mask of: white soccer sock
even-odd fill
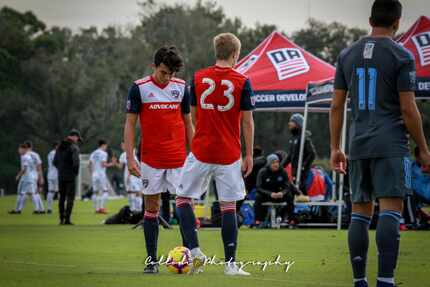
[[[98,199],[97,192],[93,192],[92,197],[91,196],[93,203],[93,205],[94,209],[98,210]]]
[[[104,208],[106,203],[108,199],[108,191],[107,193],[106,191],[102,193],[100,202],[101,206],[101,208]]]
[[[142,201],[143,201],[141,196],[139,195],[141,194],[139,194],[135,196],[135,210],[139,212],[143,211],[142,210]]]
[[[131,211],[136,211],[135,206],[135,194],[133,193],[128,193],[128,204],[130,208]]]
[[[44,209],[45,211],[43,202],[42,198],[39,193],[36,194],[37,198],[37,207],[38,209],[36,210],[40,211],[44,211]]]
[[[19,194],[17,198],[16,207],[15,211],[20,211],[24,208],[26,197],[26,195],[24,194]]]
[[[33,194],[31,195],[32,199],[33,207],[34,211],[39,211],[39,202],[37,194]]]
[[[55,193],[52,191],[48,191],[47,198],[47,208],[48,210],[52,210],[52,207]]]

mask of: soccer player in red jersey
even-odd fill
[[[183,66],[183,61],[175,47],[163,47],[155,52],[153,67],[154,71],[152,75],[136,81],[130,89],[127,101],[127,113],[124,134],[124,139],[129,173],[142,178],[145,208],[143,225],[148,259],[150,263],[145,268],[144,273],[158,273],[157,256],[158,226],[158,218],[160,207],[160,194],[167,191],[174,193],[178,187],[180,171],[184,163],[187,151],[193,136],[193,129],[190,112],[190,100],[188,91],[185,86],[185,81],[174,77],[176,72]],[[141,141],[140,164],[136,162],[134,154],[135,132],[136,121],[140,119],[141,135]]]
[[[200,272],[206,258],[199,247],[192,204],[192,198],[198,199],[207,190],[210,177],[214,177],[219,197],[222,216],[222,236],[225,254],[225,275],[250,275],[237,265],[235,257],[237,245],[237,234],[236,201],[244,199],[245,193],[243,175],[248,176],[252,170],[253,162],[253,149],[254,127],[252,112],[254,108],[252,91],[249,79],[244,75],[233,69],[239,57],[241,45],[240,40],[234,35],[230,33],[224,33],[216,36],[214,42],[216,61],[215,65],[196,72],[192,81],[190,89],[192,119],[196,127],[195,135],[192,142],[191,152],[188,156],[183,168],[177,193],[176,204],[182,231],[187,247],[191,249],[193,264],[193,272]],[[246,151],[246,157],[241,161],[241,146],[240,135],[242,126]]]

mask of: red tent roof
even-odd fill
[[[274,32],[268,37],[249,54],[238,63],[237,69],[249,77],[254,90],[257,94],[261,91],[286,92],[291,91],[298,92],[305,91],[308,83],[312,81],[319,81],[333,77],[335,73],[334,67],[301,48],[279,32]]]
[[[397,41],[414,54],[416,61],[417,77],[430,77],[430,18],[425,16],[421,16],[406,33],[401,36]]]

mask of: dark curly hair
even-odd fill
[[[154,55],[154,63],[157,67],[162,63],[167,66],[172,73],[174,72],[178,72],[183,65],[183,60],[179,53],[178,49],[174,46],[164,46],[156,51]]]

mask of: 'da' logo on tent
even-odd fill
[[[420,58],[420,62],[421,66],[429,65],[430,63],[430,32],[426,32],[415,35],[413,38],[413,41],[416,46]]]
[[[308,72],[310,68],[307,62],[302,53],[299,49],[293,48],[284,48],[266,52],[269,58],[276,69],[279,80],[283,80],[289,78]]]

